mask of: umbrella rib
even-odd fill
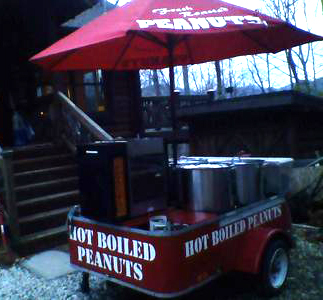
[[[117,59],[115,64],[113,68],[114,71],[118,65],[128,49],[131,43],[135,36],[135,32],[129,32],[129,35],[131,35],[125,46],[122,50],[121,53]]]
[[[52,70],[64,60],[71,55],[77,51],[78,50],[74,49],[66,53],[62,57],[57,60],[59,61],[54,61],[51,65],[50,63],[49,69]]]
[[[143,32],[135,31],[136,34],[141,37],[145,39],[153,42],[166,48],[167,48],[167,43],[164,42],[152,34],[151,34],[148,32]]]
[[[263,43],[262,43],[258,40],[253,38],[247,31],[243,30],[242,33],[248,38],[257,44],[261,47],[265,49],[266,49],[267,52],[274,53],[274,51],[268,47],[268,46]]]
[[[164,47],[168,49],[169,48],[169,44],[164,42],[155,36],[151,34],[148,32],[136,32],[137,35],[147,40],[149,40]],[[184,42],[187,48],[190,61],[193,62],[193,58],[191,49],[188,42],[189,36],[190,35],[183,35],[182,37],[177,39],[178,40],[173,40],[175,41],[174,46],[175,46],[181,43],[182,42]]]

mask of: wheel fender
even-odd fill
[[[262,258],[266,250],[267,246],[272,240],[280,238],[285,241],[289,247],[292,247],[292,241],[290,235],[286,232],[280,229],[266,228],[258,228],[246,234],[243,238],[243,242],[241,243],[241,247],[236,258],[236,263],[234,269],[238,271],[256,274],[260,272],[261,266]]]

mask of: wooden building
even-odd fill
[[[265,94],[242,97],[218,101],[202,105],[182,108],[178,112],[179,117],[189,123],[190,137],[190,147],[192,155],[203,155],[226,156],[236,155],[242,150],[254,156],[271,156],[275,157],[284,156],[296,158],[308,158],[313,157],[317,154],[323,155],[323,98],[308,95],[295,91],[283,91]]]
[[[65,35],[61,28],[61,24],[102,0],[47,0],[49,1],[37,0],[30,1],[24,0],[2,0],[0,3],[0,50],[1,54],[0,59],[1,70],[0,77],[0,142],[1,146],[13,146],[12,114],[14,110],[18,111],[23,114],[25,118],[40,118],[41,116],[34,115],[34,111],[40,106],[42,106],[41,99],[36,98],[45,89],[52,84],[52,76],[42,70],[33,64],[29,62],[29,58],[33,55],[47,47]]]
[[[125,72],[119,71],[110,71],[98,69],[90,71],[78,71],[61,72],[58,78],[52,80],[58,89],[64,93],[81,109],[94,121],[113,136],[132,137],[137,135],[142,132],[141,107],[141,97],[139,71],[129,71]],[[63,23],[61,27],[64,34],[69,34],[93,20],[101,15],[105,12],[116,7],[109,2],[101,0],[91,7]]]
[[[96,70],[89,72],[83,72],[77,71],[66,74],[66,79],[65,86],[62,86],[60,90],[67,94],[72,101],[105,130],[114,136],[130,137],[135,136],[142,131],[141,110],[141,103],[140,80],[138,71],[119,72],[113,71]]]
[[[107,131],[115,137],[162,136],[168,142],[184,143],[187,139],[186,122],[190,129],[191,155],[233,155],[242,149],[254,155],[306,157],[314,155],[315,151],[323,151],[322,115],[323,99],[290,91],[218,101],[214,101],[208,96],[177,96],[178,117],[185,122],[180,124],[181,130],[175,135],[170,129],[170,116],[168,97],[141,98],[139,71],[123,72],[100,70],[51,73],[44,71],[28,62],[29,58],[75,28],[62,30],[61,23],[77,24],[76,28],[103,11],[97,3],[101,0],[55,0],[47,1],[3,0],[0,4],[0,29],[1,37],[0,50],[5,50],[0,58],[2,69],[0,77],[0,147],[12,147],[12,112],[17,109],[33,126],[36,132],[36,139],[33,145],[4,150],[0,156],[0,177],[4,178],[0,184],[0,195],[4,200],[8,216],[7,221],[13,245],[23,252],[34,251],[66,241],[66,217],[69,209],[79,201],[78,183],[74,152],[77,144],[110,139]],[[59,93],[52,93],[57,89],[69,97]],[[82,11],[81,20],[75,17]],[[88,14],[83,11],[92,6]],[[145,131],[145,126],[151,130]]]

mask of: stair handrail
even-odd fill
[[[69,117],[73,117],[77,125],[73,125],[78,127],[82,126],[82,130],[86,129],[86,135],[91,137],[91,139],[85,142],[104,141],[110,141],[114,139],[114,138],[92,119],[74,103],[65,94],[60,91],[56,91],[57,98],[59,102],[68,113]],[[65,140],[70,149],[74,152],[76,151],[76,146],[77,142],[73,141],[73,139],[70,139],[65,136]],[[76,129],[69,128],[70,132]],[[68,123],[68,120],[63,120],[67,123]],[[64,124],[70,127],[70,124]],[[64,132],[63,135],[64,137]]]

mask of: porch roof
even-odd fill
[[[177,117],[183,120],[189,120],[202,117],[221,115],[228,113],[242,113],[262,111],[277,111],[292,110],[308,112],[309,111],[323,111],[323,97],[319,97],[302,93],[294,90],[288,90],[286,91],[272,92],[270,93],[239,97],[221,100],[217,100],[207,103],[194,106],[180,108],[177,112]]]
[[[97,3],[97,4],[90,8],[84,11],[80,14],[71,19],[61,25],[64,28],[77,29],[83,26],[101,15],[105,12],[115,8],[115,6],[107,1],[104,1],[107,3],[102,3],[102,1],[101,1]]]

